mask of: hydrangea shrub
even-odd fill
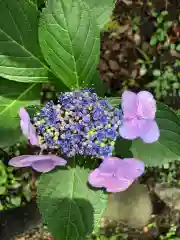
[[[162,103],[157,103],[150,92],[144,91],[137,93],[126,91],[120,97],[110,98],[105,96],[102,82],[96,70],[100,52],[100,32],[112,12],[115,1],[109,0],[102,1],[76,0],[47,0],[44,8],[40,13],[35,1],[27,0],[12,1],[6,0],[6,4],[1,0],[0,5],[0,12],[3,19],[0,24],[0,35],[2,39],[0,46],[1,53],[0,70],[1,83],[0,88],[0,147],[5,147],[17,141],[26,141],[39,149],[39,155],[23,155],[10,159],[9,164],[17,168],[30,167],[37,171],[42,173],[38,185],[38,192],[37,203],[44,220],[52,234],[55,240],[65,239],[70,240],[83,240],[94,231],[98,231],[100,219],[107,205],[108,193],[124,191],[139,177],[143,174],[146,165],[158,165],[171,161],[180,159],[180,121],[174,112]],[[40,107],[40,83],[48,81],[57,86],[57,98]],[[30,106],[36,110],[31,118],[28,110]]]

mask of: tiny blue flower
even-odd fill
[[[81,90],[76,90],[72,92],[67,92],[60,94],[56,103],[51,101],[44,106],[34,118],[34,122],[39,138],[40,145],[44,148],[59,149],[61,152],[69,157],[76,155],[101,156],[107,156],[111,155],[114,148],[115,141],[119,133],[119,128],[121,124],[122,114],[120,110],[112,107],[106,98],[104,99],[99,98],[95,92],[91,89],[83,89]]]

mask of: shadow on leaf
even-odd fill
[[[40,211],[44,220],[48,227],[48,228],[55,240],[67,239],[68,240],[85,240],[87,236],[91,234],[93,230],[93,224],[94,226],[93,219],[94,211],[92,206],[90,202],[85,199],[80,198],[69,199],[71,198],[52,198],[52,196],[47,197],[43,197],[40,201],[41,201],[40,207]]]
[[[132,141],[127,140],[120,138],[118,138],[115,145],[115,155],[116,157],[127,158],[132,158],[133,156],[133,155],[130,149],[132,144]]]

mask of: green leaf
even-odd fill
[[[14,206],[19,207],[21,204],[21,197],[17,196],[15,197],[11,197],[11,202]]]
[[[110,102],[112,106],[117,107],[119,107],[121,103],[121,98],[119,97],[109,97],[107,98],[109,102]]]
[[[6,184],[8,179],[8,176],[6,171],[5,166],[1,160],[0,162],[0,185]]]
[[[153,76],[158,77],[162,76],[161,75],[161,73],[160,69],[154,69],[153,72]]]
[[[0,195],[1,195],[5,194],[6,190],[7,189],[3,186],[0,186]]]
[[[32,192],[29,184],[28,184],[24,186],[23,187],[23,194],[27,201],[29,202],[31,200],[32,196]]]
[[[158,15],[158,13],[154,11],[151,13],[153,17],[157,17]]]
[[[152,37],[150,41],[150,45],[153,46],[157,44],[157,37],[156,36],[152,36]]]
[[[167,30],[172,26],[173,22],[171,21],[166,21],[164,24],[164,28]]]
[[[12,80],[22,82],[43,82],[48,81],[48,75],[50,75],[48,67],[44,63],[44,62],[38,42],[38,25],[39,13],[36,5],[33,0],[19,0],[15,1],[9,0],[0,0],[0,17],[1,15],[0,27],[0,76]]]
[[[168,11],[167,10],[163,10],[165,11],[162,11],[160,15],[164,17],[168,15]]]
[[[160,24],[163,22],[164,18],[164,17],[160,15],[157,19],[157,23]]]
[[[26,107],[26,109],[31,119],[32,119],[35,114],[41,110],[41,108],[45,105],[41,104],[42,105],[38,104],[40,105],[31,105]]]
[[[41,12],[42,8],[44,8],[45,6],[45,1],[47,0],[35,0],[37,1],[38,9],[40,9]]]
[[[96,70],[96,67],[99,59],[100,45],[100,32],[93,16],[90,10],[86,4],[80,0],[62,0],[60,1],[52,0],[48,2],[47,7],[43,11],[40,19],[39,38],[42,51],[46,60],[51,67],[56,76],[62,80],[67,87],[72,88],[80,88],[87,85],[91,80]]]
[[[170,46],[171,50],[175,50],[176,49],[176,45],[174,44],[170,44]]]
[[[0,210],[1,212],[4,208],[2,203],[0,199]]]
[[[140,139],[133,141],[131,146],[130,149],[132,152],[134,157],[143,161],[144,161],[147,166],[152,166],[161,165],[169,162],[175,160],[180,160],[180,120],[178,116],[169,108],[165,105],[161,103],[158,103],[157,115],[156,116],[157,122],[160,129],[160,139],[156,142],[151,144],[147,144],[143,143]]]
[[[165,33],[163,29],[158,29],[160,30],[158,36],[158,40],[161,42],[165,40],[166,31]]]
[[[19,123],[19,119],[18,114],[20,107],[25,107],[33,105],[39,105],[40,103],[39,98],[40,100],[40,84],[34,83],[33,84],[19,83],[13,81],[9,81],[5,79],[0,79],[0,85],[1,83],[0,92],[0,143],[0,147],[7,147],[12,144],[13,144],[18,141],[23,139],[23,136],[20,130]]]
[[[22,184],[18,182],[14,181],[13,180],[11,187],[12,189],[16,189],[21,187]]]
[[[180,45],[179,43],[176,47],[176,50],[179,51],[180,51]]]
[[[115,6],[115,1],[113,0],[98,0],[100,1],[94,0],[82,0],[86,3],[87,3],[90,8],[95,16],[95,18],[100,28],[103,28],[105,24],[109,21],[110,17]]]
[[[97,96],[104,97],[105,92],[105,88],[103,80],[100,78],[100,76],[99,72],[96,71],[93,76],[90,82],[91,83],[84,87],[94,88],[95,89],[97,94],[99,95]]]
[[[32,2],[32,4],[33,4],[37,5],[38,1],[39,0],[28,0]]]
[[[132,141],[127,140],[120,137],[118,138],[117,139],[115,145],[114,156],[122,158],[131,158],[133,157],[132,153],[130,149],[131,147]]]
[[[65,170],[61,169],[41,175],[38,187],[38,205],[43,218],[47,224],[48,228],[51,232],[55,240],[65,239],[70,240],[85,240],[87,235],[91,234],[93,230],[97,230],[99,226],[99,222],[104,211],[106,206],[107,200],[107,194],[105,194],[101,191],[95,191],[89,188],[87,184],[88,174],[88,170],[81,168],[77,166],[76,168],[67,169]]]

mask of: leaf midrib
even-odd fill
[[[27,0],[30,4],[35,6],[36,8],[37,9],[38,9],[36,4],[32,1],[31,0]]]
[[[77,73],[77,69],[76,62],[74,55],[74,52],[72,42],[71,36],[70,35],[68,30],[67,32],[69,40],[69,44],[70,44],[72,54],[70,55],[72,55],[72,59],[75,71],[74,71],[76,78],[76,85],[79,90],[79,77]],[[63,11],[63,14],[62,15],[64,19],[66,25],[66,29],[68,29],[69,31],[67,20],[65,15],[65,11],[63,2],[61,2],[62,7]],[[82,3],[80,0],[79,2],[82,4]],[[56,22],[57,22],[55,18],[54,18]],[[71,9],[72,11],[72,8]]]
[[[36,83],[34,83],[22,93],[20,94],[18,98],[11,102],[13,103],[10,104],[0,112],[0,116],[2,116],[7,110],[8,112],[9,107],[10,108],[19,100],[29,91],[36,85],[38,84]]]
[[[39,62],[43,67],[44,65],[44,68],[51,72],[52,72],[51,69],[50,69],[37,57],[33,54],[29,50],[24,47],[26,46],[23,46],[20,44],[5,32],[4,30],[0,29],[0,30],[7,38],[11,40],[11,42],[13,42],[17,45],[23,50],[27,53],[34,59]],[[12,57],[14,57],[13,55]],[[15,57],[17,57],[16,55]]]

